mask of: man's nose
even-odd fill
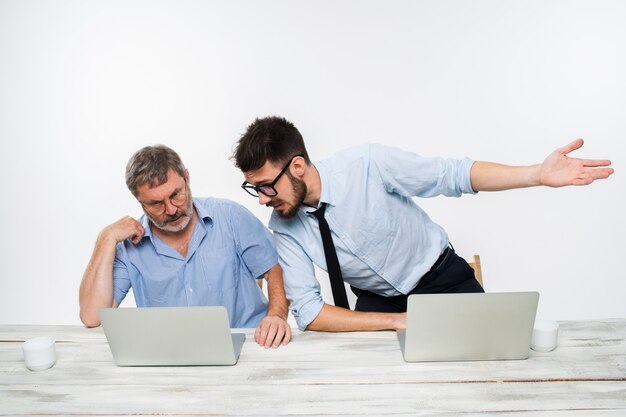
[[[167,215],[174,215],[178,209],[178,207],[171,203],[171,202],[169,199],[165,201],[165,210]]]
[[[265,205],[271,201],[271,197],[269,197],[262,193],[259,193],[258,197],[259,199],[259,204],[261,205]]]

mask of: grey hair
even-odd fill
[[[179,155],[172,149],[164,145],[157,145],[153,146],[147,146],[137,151],[130,159],[126,167],[126,172],[125,176],[128,189],[136,196],[137,187],[147,183],[152,187],[157,186],[166,182],[169,169],[173,170],[184,178],[186,173],[186,169]]]

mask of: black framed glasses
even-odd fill
[[[293,156],[271,183],[267,183],[259,185],[254,185],[244,181],[241,186],[246,192],[254,197],[258,197],[260,192],[261,193],[269,197],[273,197],[277,195],[277,191],[274,187],[281,177],[287,170],[294,158],[298,157],[302,157],[304,156],[299,154]]]
[[[145,203],[140,201],[145,210],[149,213],[154,216],[159,216],[166,212],[166,205],[164,201]],[[184,186],[182,190],[175,193],[165,200],[169,200],[170,204],[178,207],[182,206],[187,200],[187,195],[186,178],[184,181]]]

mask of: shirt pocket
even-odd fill
[[[217,249],[209,250],[198,253],[200,264],[200,271],[202,271],[202,279],[211,293],[226,294],[237,288],[239,283],[240,277],[239,259],[233,248],[227,247]]]
[[[179,271],[164,271],[159,274],[151,274],[148,276],[142,276],[142,289],[145,299],[146,306],[154,307],[173,306],[177,306],[186,305],[181,298],[185,291],[182,277]]]
[[[348,230],[356,230],[357,242],[361,242],[370,247],[388,247],[396,233],[398,228],[397,219],[395,215],[398,211],[392,201],[385,194],[374,198],[364,207],[360,207],[358,216],[348,217],[351,224]]]

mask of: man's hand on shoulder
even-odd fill
[[[276,315],[268,314],[262,321],[256,330],[255,335],[255,339],[258,344],[267,348],[277,348],[281,345],[287,345],[291,338],[291,328],[285,319]]]
[[[145,233],[144,226],[135,219],[129,216],[126,216],[103,229],[99,237],[112,241],[115,241],[116,244],[131,237],[133,244],[137,245]]]

